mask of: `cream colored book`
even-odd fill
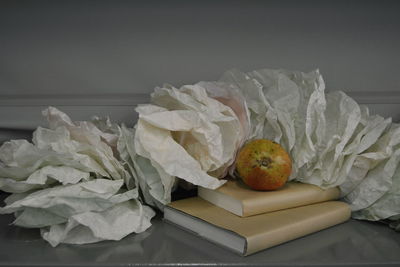
[[[351,211],[349,207],[346,203],[337,201],[330,201],[288,209],[246,217],[239,217],[198,197],[194,197],[173,202],[166,206],[164,210],[164,220],[180,227],[203,238],[229,249],[241,255],[245,256],[321,230],[335,225],[344,222],[350,218]]]
[[[245,217],[268,212],[317,203],[325,201],[338,199],[340,195],[340,189],[336,187],[324,190],[314,185],[295,182],[288,182],[283,188],[273,191],[259,191],[253,190],[248,187],[242,182],[238,180],[230,180],[219,188],[215,190],[207,189],[208,188],[198,187],[198,196],[210,202],[239,216]]]

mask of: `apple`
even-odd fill
[[[266,190],[275,190],[280,188],[285,185],[291,173],[292,166],[292,162],[289,155],[282,146],[275,142],[265,139],[256,139],[245,144],[240,150],[237,157],[236,166],[237,172],[244,183],[252,189],[265,191]]]

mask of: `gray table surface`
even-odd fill
[[[254,265],[277,266],[377,266],[400,266],[400,234],[380,223],[351,220],[345,223],[330,228],[260,252],[247,257],[241,257],[223,248],[213,244],[162,220],[162,214],[157,214],[148,230],[140,234],[133,234],[119,241],[109,241],[85,245],[59,245],[56,249],[52,247],[40,237],[39,230],[21,228],[10,225],[13,220],[13,215],[0,215],[0,266],[118,266],[149,265],[204,265]]]

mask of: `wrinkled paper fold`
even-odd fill
[[[146,195],[160,205],[165,205],[171,201],[171,193],[180,178],[193,185],[198,185],[215,190],[226,181],[217,179],[225,176],[234,162],[235,156],[237,151],[246,139],[249,123],[246,117],[240,119],[238,114],[246,114],[244,98],[237,91],[235,97],[229,98],[232,94],[229,89],[217,84],[209,83],[200,83],[192,86],[184,86],[179,89],[167,85],[161,88],[157,88],[151,96],[151,104],[140,105],[135,109],[139,114],[139,119],[136,126],[134,137],[134,153],[131,157],[138,169],[137,176],[146,185],[145,190],[149,191]],[[211,97],[207,92],[207,87],[218,87],[219,94],[214,97],[221,99],[233,99],[236,109],[236,114],[234,109]],[[151,185],[147,179],[151,179]]]
[[[109,120],[102,120],[97,118],[92,122],[72,122],[68,116],[55,108],[50,107],[43,112],[49,122],[50,129],[39,127],[34,131],[32,144],[25,140],[14,140],[4,143],[0,148],[0,189],[7,192],[14,193],[5,200],[6,206],[0,208],[0,213],[14,213],[16,218],[13,224],[19,226],[29,228],[40,228],[42,237],[49,242],[53,247],[61,243],[82,244],[96,242],[103,240],[118,240],[131,233],[137,233],[145,231],[150,225],[150,220],[155,214],[151,208],[144,205],[138,200],[139,196],[138,189],[131,174],[118,159],[115,154],[119,137],[118,127],[111,124]]]
[[[293,71],[264,69],[245,73],[236,70],[228,71],[221,77],[221,81],[234,84],[241,91],[245,98],[250,112],[251,128],[250,138],[267,138],[278,142],[290,153],[293,163],[293,171],[290,179],[294,179],[302,182],[314,184],[324,188],[339,186],[345,201],[349,203],[353,211],[353,217],[358,219],[377,220],[389,218],[396,219],[396,215],[400,215],[400,198],[398,194],[400,187],[399,157],[400,153],[400,128],[398,124],[392,123],[391,118],[385,119],[378,115],[370,115],[367,107],[358,104],[343,92],[339,91],[325,92],[325,83],[318,70],[307,73]]]

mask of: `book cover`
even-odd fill
[[[229,180],[224,185],[215,190],[207,189],[208,188],[198,187],[198,196],[210,202],[215,205],[227,210],[239,216],[245,217],[268,212],[295,207],[317,203],[325,201],[338,199],[340,195],[340,189],[336,187],[324,190],[314,185],[297,182],[288,182],[285,186],[280,189],[272,191],[257,191],[251,189],[239,180]]]
[[[330,201],[288,209],[256,215],[248,217],[240,217],[210,203],[198,197],[194,197],[173,202],[166,206],[164,210],[164,218],[165,220],[199,236],[229,249],[241,255],[245,256],[321,230],[335,225],[344,222],[350,218],[351,211],[349,207],[346,203],[337,201]]]

